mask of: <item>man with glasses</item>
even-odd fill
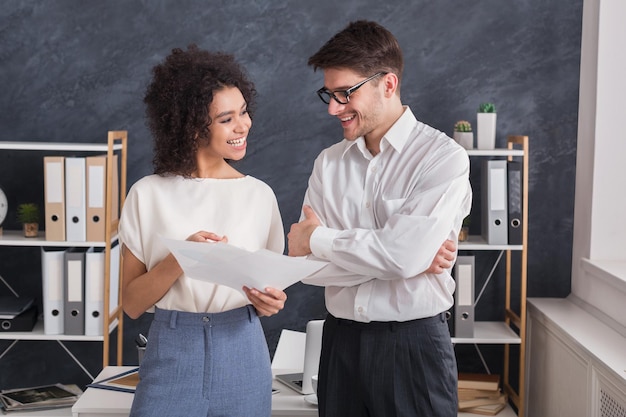
[[[374,22],[358,21],[351,23],[333,37],[309,59],[309,65],[324,72],[324,86],[316,93],[327,106],[328,113],[338,119],[343,129],[343,140],[322,151],[315,162],[305,197],[301,222],[292,225],[288,235],[290,256],[312,256],[329,261],[329,265],[304,281],[309,284],[324,286],[326,306],[329,312],[324,328],[318,387],[319,412],[322,417],[379,416],[457,416],[457,367],[444,312],[452,306],[455,284],[450,274],[462,221],[470,211],[472,194],[469,182],[469,160],[466,151],[443,133],[418,121],[408,106],[403,106],[400,96],[403,56],[396,38],[386,29]]]

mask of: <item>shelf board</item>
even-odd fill
[[[468,155],[473,156],[524,156],[524,151],[520,149],[514,149],[503,148],[499,149],[483,150],[473,149],[467,150]]]
[[[0,142],[0,149],[9,150],[27,150],[34,151],[32,150],[51,151],[73,151],[96,152],[108,152],[108,144],[88,143],[70,143],[48,142],[37,142],[15,141],[6,141],[4,142]],[[122,150],[122,144],[115,144],[113,147],[114,150]]]
[[[38,237],[24,237],[22,231],[10,230],[4,230],[0,237],[0,246],[15,246],[38,247],[100,247],[106,246],[106,242],[90,241],[81,242],[73,241],[49,241],[45,239],[45,232],[40,231]],[[112,242],[117,241],[117,235],[112,236]]]
[[[461,338],[453,337],[451,341],[455,344],[521,344],[521,337],[513,331],[505,322],[495,322],[479,321],[474,324],[474,338]]]
[[[45,334],[44,331],[43,321],[39,317],[32,331],[24,332],[0,332],[0,340],[19,340],[62,341],[97,341],[101,342],[104,340],[104,336],[67,335],[63,334],[59,335],[55,334]],[[118,326],[118,321],[114,320],[109,327],[109,334]]]
[[[496,244],[489,244],[485,241],[483,237],[479,235],[469,235],[467,241],[459,242],[458,249],[461,250],[514,250],[519,251],[523,250],[523,245]]]

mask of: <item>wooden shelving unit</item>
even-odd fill
[[[103,303],[103,335],[99,336],[69,335],[52,335],[44,333],[43,323],[39,321],[31,332],[0,332],[0,339],[14,341],[11,345],[0,354],[0,360],[19,340],[40,340],[57,341],[74,361],[93,379],[93,377],[70,351],[63,342],[68,341],[97,341],[103,343],[103,355],[102,360],[103,368],[109,364],[110,342],[110,336],[114,329],[118,330],[116,351],[117,365],[122,365],[123,325],[123,318],[121,285],[118,285],[118,306],[110,310],[108,301],[110,297],[111,269],[112,248],[118,240],[117,231],[119,221],[113,221],[112,192],[113,188],[113,158],[115,154],[119,155],[119,198],[120,210],[124,203],[126,192],[127,160],[127,131],[109,131],[107,143],[103,144],[93,143],[26,142],[0,142],[0,151],[41,151],[77,153],[89,154],[94,153],[107,153],[106,203],[105,214],[105,240],[96,242],[92,241],[81,242],[69,241],[48,241],[45,237],[45,232],[34,238],[24,238],[21,231],[4,230],[0,238],[0,246],[27,247],[97,247],[105,249]],[[119,279],[121,284],[121,271]]]
[[[500,322],[475,322],[474,338],[452,338],[454,344],[474,344],[478,350],[479,345],[486,344],[503,345],[504,353],[504,361],[502,381],[504,391],[518,410],[517,416],[524,416],[525,358],[527,278],[528,232],[528,197],[529,141],[528,136],[507,136],[507,149],[483,150],[468,150],[468,156],[473,157],[504,158],[511,160],[518,157],[522,162],[522,245],[488,245],[481,236],[470,236],[467,241],[459,243],[459,252],[468,251],[500,251],[496,264],[504,257],[505,261],[505,303],[504,320]],[[513,387],[511,376],[511,367],[515,359],[511,353],[511,348],[514,344],[519,346],[519,366],[518,390]],[[512,287],[516,283],[520,288],[519,311],[513,311]],[[513,254],[519,254],[519,271],[513,271]],[[514,411],[510,408],[503,411],[499,415],[515,415]],[[459,416],[469,416],[474,414],[459,413]],[[491,274],[486,281],[492,279]]]

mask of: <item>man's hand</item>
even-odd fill
[[[454,241],[450,240],[446,240],[442,245],[433,260],[429,268],[424,273],[440,274],[445,270],[451,268],[453,263],[455,259],[456,251],[456,245]]]
[[[305,219],[298,223],[292,224],[290,231],[287,236],[288,240],[288,256],[305,256],[311,254],[310,243],[310,238],[315,228],[321,225],[321,223],[313,210],[310,206],[306,205],[303,208],[303,214],[305,215]]]
[[[249,288],[244,285],[243,289],[250,301],[257,311],[258,316],[270,316],[275,314],[284,308],[284,306],[287,296],[285,292],[281,290],[269,287],[264,289],[266,292],[264,293],[254,288]]]

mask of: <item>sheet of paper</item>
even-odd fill
[[[224,243],[209,243],[174,240],[162,237],[163,242],[175,257],[186,275],[191,278],[228,286],[241,291],[243,285],[263,291],[267,286],[282,290],[319,270],[329,263],[321,261],[309,260],[303,257],[290,257],[267,250],[260,250],[252,252]]]

